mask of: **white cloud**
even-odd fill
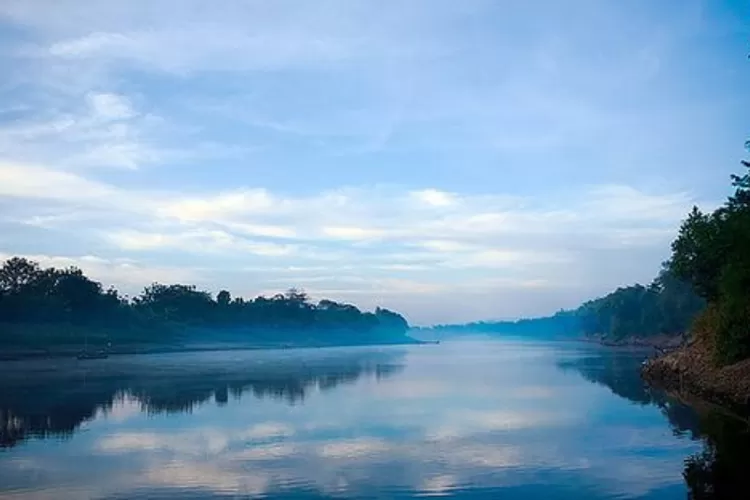
[[[234,236],[224,231],[196,229],[184,232],[167,233],[147,232],[128,230],[118,231],[107,234],[107,238],[120,249],[134,251],[161,250],[177,250],[187,253],[208,253],[221,252],[246,253],[267,257],[275,257],[290,256],[297,252],[297,247],[293,245],[248,240]]]
[[[90,93],[87,97],[94,116],[103,120],[119,120],[131,118],[137,114],[129,101],[126,97],[110,93]]]
[[[222,194],[217,196],[183,199],[166,205],[160,209],[159,213],[166,216],[170,216],[187,221],[201,221],[222,219],[237,215],[251,215],[256,212],[267,213],[276,208],[280,201],[274,199],[264,188],[254,190],[245,190]]]
[[[416,191],[411,194],[420,202],[430,206],[441,207],[453,205],[458,202],[453,194],[444,192],[434,189],[424,189],[426,190]]]
[[[322,233],[335,239],[359,241],[360,240],[368,240],[377,239],[385,235],[386,231],[377,229],[358,227],[322,227]]]
[[[132,49],[134,45],[133,40],[122,34],[118,33],[93,33],[77,38],[55,42],[49,48],[49,53],[53,56],[76,58],[91,57],[99,54],[116,53],[122,50]]]
[[[724,141],[740,132],[705,125],[741,123],[742,98],[728,72],[716,78],[717,92],[686,92],[681,74],[714,67],[720,54],[686,58],[714,27],[698,8],[664,19],[659,9],[603,2],[563,12],[555,2],[501,4],[484,1],[417,0],[383,9],[375,2],[332,2],[323,8],[296,1],[226,1],[220,9],[206,9],[197,1],[81,2],[0,2],[2,20],[25,35],[10,39],[0,58],[12,71],[0,89],[0,225],[13,231],[3,252],[28,252],[35,237],[45,252],[61,236],[82,240],[69,254],[96,254],[111,260],[131,256],[193,263],[211,254],[211,265],[257,270],[220,277],[228,281],[214,286],[268,288],[277,276],[261,269],[273,258],[273,269],[325,268],[282,277],[367,302],[394,300],[423,318],[440,303],[456,309],[456,317],[521,314],[521,299],[535,302],[541,314],[575,298],[564,286],[589,295],[629,281],[649,279],[668,251],[668,242],[693,200],[692,185],[701,199],[716,197],[718,182],[707,182],[706,164],[733,164],[736,153]],[[563,26],[557,22],[563,13],[576,22]],[[645,189],[668,181],[671,189]]]
[[[0,196],[18,198],[51,200],[52,201],[62,201],[74,204],[84,201],[112,202],[112,197],[118,190],[104,184],[88,180],[80,176],[62,171],[37,166],[0,162]]]
[[[451,253],[461,252],[476,248],[474,246],[459,242],[447,240],[427,240],[419,243],[422,246],[430,250],[434,250],[438,252]]]
[[[233,289],[253,275],[254,288],[234,290],[238,294],[253,294],[289,286],[304,286],[315,296],[354,300],[368,307],[378,305],[378,298],[407,305],[422,296],[437,300],[455,291],[476,302],[479,292],[490,297],[516,289],[516,302],[527,292],[564,293],[569,301],[575,296],[558,290],[576,285],[582,298],[600,291],[590,287],[605,274],[611,277],[601,290],[637,279],[647,280],[653,271],[646,268],[640,278],[628,268],[632,252],[645,252],[658,266],[681,219],[694,200],[684,193],[653,193],[626,186],[593,186],[586,194],[572,198],[563,193],[549,196],[545,204],[534,198],[509,200],[505,195],[460,194],[460,203],[441,206],[439,216],[431,210],[414,210],[413,191],[397,188],[341,189],[304,196],[290,196],[263,189],[244,188],[212,194],[183,196],[179,192],[125,189],[73,173],[25,164],[0,163],[0,199],[10,203],[4,221],[45,230],[86,236],[116,257],[103,258],[99,267],[87,264],[100,280],[118,279],[129,286],[142,279],[140,286],[165,278],[201,276],[194,272],[179,273],[167,266],[143,266],[121,256],[223,256],[211,265],[245,268],[244,275],[211,273],[217,281],[212,286]],[[488,298],[480,311],[465,313],[488,317],[495,302]],[[275,260],[272,268],[262,269],[269,259]]]
[[[108,92],[87,92],[84,97],[68,97],[59,106],[49,105],[51,109],[39,110],[22,121],[0,125],[0,148],[2,161],[16,160],[21,163],[31,163],[54,164],[57,168],[78,169],[85,167],[109,167],[135,169],[145,165],[157,164],[178,153],[165,145],[156,145],[155,140],[163,136],[160,120],[155,116],[138,112],[127,96]]]

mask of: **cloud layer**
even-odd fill
[[[418,1],[385,9],[375,2],[328,1],[314,8],[306,2],[225,1],[209,10],[200,2],[33,2],[9,0],[0,5],[0,24],[8,34],[1,40],[0,63],[12,70],[0,87],[0,252],[80,265],[96,277],[133,291],[154,280],[189,279],[214,291],[224,287],[246,296],[300,285],[315,295],[397,308],[416,324],[544,314],[629,282],[650,279],[668,252],[668,242],[692,203],[713,204],[725,194],[725,180],[741,153],[749,76],[739,56],[747,29],[736,21],[736,12],[694,1],[675,14],[649,2],[581,2],[563,14],[556,2]]]

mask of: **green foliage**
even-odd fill
[[[750,357],[750,162],[743,161],[743,165],[749,170],[743,175],[732,175],[732,182],[735,192],[723,205],[710,214],[703,214],[695,207],[681,226],[677,239],[673,242],[670,269],[675,275],[690,282],[701,296],[715,304],[716,310],[713,327],[715,331],[712,347],[720,364],[727,364]]]
[[[600,335],[613,340],[620,340],[626,337],[645,337],[658,334],[681,335],[687,331],[696,315],[705,307],[705,301],[697,296],[689,284],[677,278],[665,268],[648,287],[638,284],[627,287],[622,287],[604,297],[586,302],[577,310],[582,332],[587,335]]]
[[[192,285],[155,283],[145,288],[141,294],[131,300],[126,300],[114,289],[104,290],[101,284],[86,277],[80,269],[43,269],[35,262],[16,257],[5,261],[0,268],[0,344],[11,346],[47,345],[80,343],[85,335],[98,343],[159,342],[163,342],[176,332],[201,329],[207,342],[220,331],[235,331],[232,340],[252,341],[262,337],[264,341],[306,342],[314,338],[341,344],[352,340],[377,341],[376,337],[403,338],[409,327],[405,319],[397,313],[379,308],[373,313],[363,312],[353,305],[324,300],[314,306],[304,291],[293,289],[269,298],[261,296],[251,300],[233,298],[227,290],[220,291],[216,297]],[[99,335],[106,330],[107,336]]]

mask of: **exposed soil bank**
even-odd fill
[[[750,410],[750,359],[731,365],[719,368],[714,365],[709,350],[698,343],[694,343],[667,354],[646,361],[641,370],[641,376],[646,382],[669,391],[690,394],[707,401],[727,407],[742,414],[748,414]]]

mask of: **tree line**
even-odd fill
[[[695,206],[681,226],[677,237],[672,244],[672,256],[669,262],[669,268],[675,275],[691,283],[695,290],[709,305],[696,324],[694,330],[696,338],[711,348],[717,361],[722,364],[733,363],[750,357],[750,161],[741,161],[746,170],[743,175],[731,175],[734,192],[720,207],[709,213],[704,213]],[[745,145],[750,149],[750,141]]]
[[[587,301],[576,309],[562,310],[551,316],[535,318],[526,318],[513,321],[496,321],[476,322],[459,325],[439,325],[430,329],[435,334],[482,334],[527,337],[538,339],[555,339],[585,336],[596,337],[609,341],[616,342],[629,338],[646,338],[658,335],[676,335],[686,333],[696,315],[705,308],[705,300],[696,294],[689,283],[676,277],[665,264],[658,277],[646,286],[639,284],[619,288],[603,297]]]
[[[648,286],[637,285],[620,288],[604,297],[587,302],[575,311],[583,334],[600,334],[616,339],[660,333],[675,335],[690,332],[696,341],[709,349],[718,365],[726,365],[750,358],[750,161],[742,161],[744,174],[731,176],[731,184],[734,191],[719,208],[706,214],[694,206],[681,225],[677,236],[671,245],[671,256],[664,264],[659,276]],[[750,149],[750,141],[745,146]]]
[[[271,297],[259,296],[254,299],[234,297],[224,289],[215,296],[193,285],[156,283],[146,287],[138,296],[127,298],[113,287],[105,288],[98,282],[88,277],[78,268],[43,268],[36,262],[20,257],[14,257],[5,261],[0,268],[0,343],[26,345],[82,342],[84,336],[94,342],[151,342],[168,341],[175,336],[191,332],[201,334],[206,340],[231,331],[234,339],[274,341],[367,341],[404,337],[409,325],[401,314],[379,307],[373,312],[364,312],[353,305],[329,300],[313,303],[305,292],[294,288]]]
[[[689,283],[676,277],[669,269],[669,264],[665,263],[664,267],[657,277],[647,286],[640,284],[619,288],[605,296],[586,302],[575,311],[581,333],[590,336],[597,335],[613,341],[619,341],[629,337],[634,338],[658,335],[683,335],[687,333],[694,319],[705,307],[705,300],[697,295]]]

